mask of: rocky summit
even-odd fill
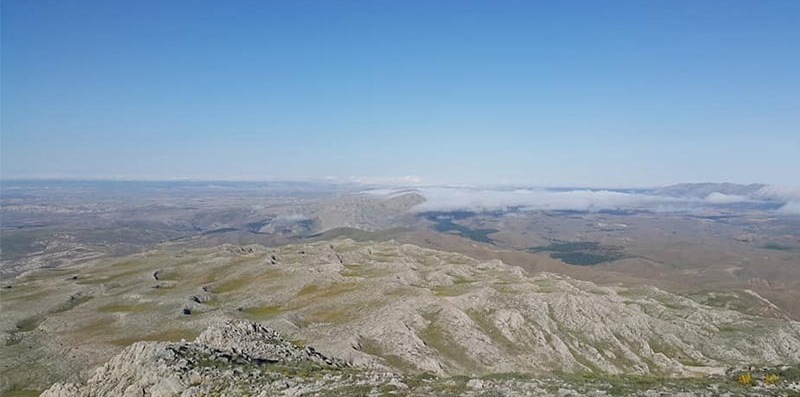
[[[631,380],[622,377],[573,379],[539,378],[509,375],[478,377],[437,378],[432,376],[404,375],[362,367],[354,367],[339,360],[328,358],[308,347],[302,348],[288,342],[273,330],[248,321],[227,321],[207,329],[193,342],[136,342],[97,370],[89,380],[80,384],[55,384],[43,393],[41,397],[138,396],[154,397],[227,395],[236,396],[297,396],[398,395],[420,396],[435,395],[495,396],[500,395],[536,396],[605,395],[623,392],[628,395],[654,396],[659,395],[715,395],[725,389],[741,395],[776,395],[793,390],[797,383],[781,388],[773,385],[731,391],[731,383],[720,379],[706,379],[682,384],[678,381],[638,379],[638,384],[624,386]]]

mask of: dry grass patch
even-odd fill
[[[274,317],[283,313],[287,310],[281,306],[258,306],[254,307],[241,308],[241,312],[251,319],[260,320]]]
[[[8,392],[7,397],[38,397],[42,392],[42,391],[31,389],[18,389],[14,388],[16,389],[6,391]]]
[[[470,291],[472,287],[472,283],[470,280],[463,278],[458,278],[451,284],[437,285],[431,288],[435,296],[457,296],[462,295]]]
[[[441,356],[453,364],[469,370],[481,367],[466,352],[465,348],[454,341],[452,335],[448,333],[448,330],[442,327],[438,321],[436,316],[431,316],[431,323],[419,332],[418,336],[424,341],[426,345],[438,351]]]
[[[370,339],[361,339],[360,341],[361,351],[367,354],[378,357],[383,358],[388,365],[393,368],[403,372],[412,373],[418,370],[416,366],[412,363],[407,361],[401,357],[396,355],[388,354],[377,341]]]
[[[340,323],[348,321],[354,317],[351,311],[345,308],[332,308],[328,309],[316,310],[304,316],[305,320],[312,323]]]
[[[153,307],[148,304],[140,304],[118,303],[111,303],[97,308],[97,311],[105,313],[138,313],[145,312],[151,309]]]
[[[198,330],[182,329],[174,329],[172,330],[167,330],[143,336],[136,336],[116,339],[112,341],[113,344],[119,346],[127,346],[139,341],[177,342],[184,340],[190,341],[195,339],[199,334]]]
[[[392,272],[390,270],[373,266],[366,265],[360,264],[348,264],[343,266],[345,269],[340,272],[341,275],[347,277],[361,277],[370,278],[381,277],[389,274]]]
[[[212,292],[217,293],[228,293],[238,291],[250,286],[250,285],[262,283],[279,278],[284,274],[279,270],[271,270],[265,272],[254,274],[243,275],[227,280],[221,282],[212,289]]]
[[[338,297],[340,296],[356,290],[359,288],[358,284],[350,283],[335,283],[322,287],[315,284],[310,284],[304,287],[297,293],[296,298],[303,298],[326,299]]]
[[[250,284],[254,281],[252,277],[245,276],[236,278],[222,282],[213,288],[212,291],[215,293],[220,293],[220,294],[233,292],[242,289]]]

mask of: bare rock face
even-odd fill
[[[330,359],[310,348],[301,348],[285,340],[274,330],[247,321],[225,321],[208,329],[193,342],[170,343],[162,342],[140,342],[134,343],[97,370],[85,384],[55,384],[41,395],[47,397],[98,396],[150,396],[205,395],[216,389],[236,389],[233,385],[240,384],[248,387],[256,384],[262,389],[268,391],[273,383],[267,372],[261,371],[264,367],[285,368],[295,366],[316,369],[344,368],[348,365],[343,361]],[[276,385],[283,390],[285,385]]]
[[[428,375],[403,375],[362,367],[353,367],[310,350],[300,348],[286,341],[276,331],[254,323],[241,321],[226,321],[208,329],[192,343],[135,342],[97,370],[87,382],[82,384],[55,384],[43,393],[42,397],[97,397],[106,396],[195,397],[212,395],[235,396],[346,396],[353,395],[444,396],[527,396],[558,397],[583,395],[604,397],[610,393],[649,397],[660,395],[701,396],[730,395],[732,390],[742,396],[779,396],[791,391],[796,383],[781,381],[768,384],[758,381],[746,389],[730,380],[736,373],[700,381],[666,380],[642,382],[642,379],[612,378],[569,380],[554,377],[512,376],[439,378]],[[794,369],[785,367],[760,371],[791,373]],[[755,372],[758,378],[763,373]]]
[[[146,342],[139,342],[130,346],[97,370],[95,374],[85,385],[69,384],[56,384],[44,392],[41,396],[58,396],[62,397],[73,396],[141,396],[144,390],[153,396],[160,396],[173,395],[186,383],[178,369],[186,365],[187,361],[179,356],[177,347],[168,343]]]
[[[346,366],[345,362],[328,358],[316,351],[311,347],[300,349],[294,344],[285,340],[275,331],[254,322],[226,320],[222,324],[210,327],[197,338],[195,343],[214,349],[222,351],[229,351],[239,355],[247,357],[252,360],[274,363],[287,362],[308,362],[336,366]]]

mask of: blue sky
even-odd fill
[[[283,179],[417,176],[430,183],[526,183],[544,185],[655,185],[698,180],[800,184],[800,1],[296,1],[48,1],[8,0],[2,2],[2,178],[42,177]]]

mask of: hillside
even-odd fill
[[[779,396],[797,389],[797,367],[765,368],[758,372],[730,372],[727,377],[718,376],[699,379],[679,379],[626,376],[541,377],[519,374],[501,374],[477,377],[437,377],[426,374],[401,374],[350,365],[340,360],[329,358],[309,347],[303,348],[285,340],[273,330],[247,321],[227,321],[211,326],[193,342],[139,342],[132,345],[98,369],[86,383],[55,384],[43,393],[42,397],[123,396],[147,395],[158,396],[254,395],[315,396],[498,396],[592,396],[615,395],[644,396],[663,395],[702,396],[724,394],[746,396]],[[754,375],[756,380],[753,385],[746,386],[730,381],[744,375]]]
[[[487,376],[498,373],[687,376],[724,373],[727,368],[754,365],[779,365],[800,363],[800,322],[759,317],[724,308],[737,306],[717,299],[704,301],[712,306],[651,287],[617,285],[603,286],[550,273],[533,274],[498,261],[481,262],[462,255],[395,243],[357,243],[349,239],[273,248],[227,245],[206,249],[161,249],[109,263],[99,260],[79,266],[33,272],[15,280],[1,289],[3,315],[1,325],[6,343],[0,354],[5,390],[29,385],[41,390],[58,381],[76,382],[88,378],[91,370],[136,341],[175,341],[194,339],[200,331],[225,319],[246,319],[269,326],[293,341],[314,346],[321,354],[365,367],[406,374],[430,373],[439,376]]]

